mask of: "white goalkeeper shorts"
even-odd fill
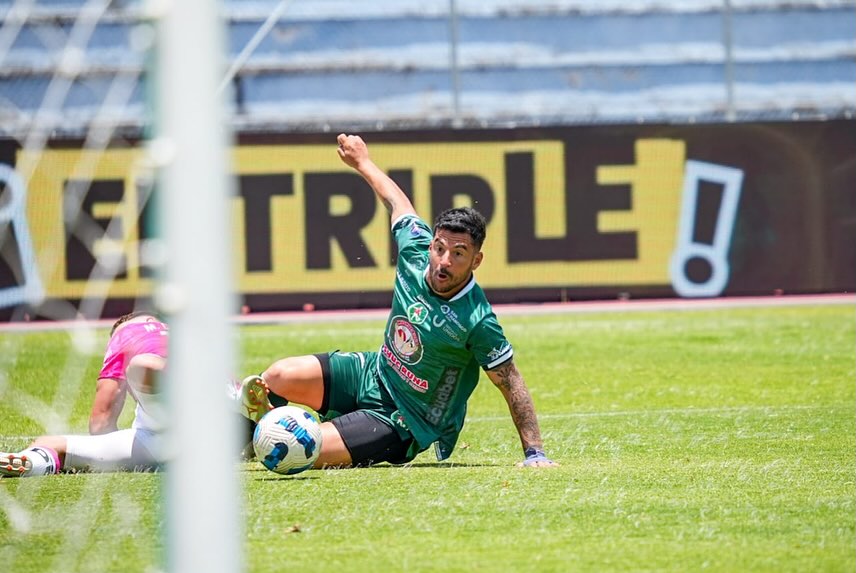
[[[101,435],[66,435],[67,445],[63,469],[104,471],[127,470],[147,470],[156,468],[161,460],[158,455],[160,436],[154,432],[142,429],[125,429]]]

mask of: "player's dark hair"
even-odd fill
[[[483,215],[476,210],[470,207],[464,207],[462,208],[453,208],[443,211],[435,220],[433,231],[435,235],[440,229],[456,233],[465,233],[470,236],[477,250],[480,250],[486,236],[486,221]]]
[[[113,325],[111,329],[110,336],[112,336],[120,325],[134,318],[141,316],[150,316],[160,321],[160,317],[155,313],[151,311],[141,310],[137,310],[124,315],[120,316]]]

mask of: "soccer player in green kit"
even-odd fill
[[[485,218],[472,208],[449,209],[438,216],[432,229],[418,217],[407,195],[370,159],[367,147],[360,136],[340,134],[337,139],[339,157],[365,179],[389,212],[398,254],[393,298],[383,343],[378,352],[335,352],[287,358],[275,362],[259,376],[250,376],[242,382],[241,395],[244,415],[255,423],[270,409],[290,401],[309,406],[322,415],[322,448],[315,467],[341,467],[364,466],[379,462],[406,463],[434,443],[438,461],[450,456],[465,420],[466,402],[478,383],[480,367],[504,396],[522,444],[524,459],[518,466],[549,467],[558,465],[545,455],[533,402],[524,381],[513,360],[513,350],[473,273],[483,261],[481,247],[485,237]]]

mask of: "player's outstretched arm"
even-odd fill
[[[400,216],[415,212],[413,205],[398,185],[371,160],[365,143],[359,135],[347,135],[343,133],[338,135],[338,154],[343,162],[357,171],[367,182],[390,213],[392,222],[397,220]]]
[[[536,467],[554,467],[559,465],[547,457],[544,451],[539,427],[533,401],[524,381],[512,359],[494,369],[488,370],[486,374],[503,395],[508,405],[514,423],[519,435],[524,451],[525,459],[517,466]]]
[[[93,436],[116,431],[118,419],[124,405],[127,389],[121,381],[110,378],[100,378],[97,383],[95,395],[89,421],[89,431]]]

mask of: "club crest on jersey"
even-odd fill
[[[404,417],[399,410],[396,410],[391,416],[392,421],[399,426],[405,430],[409,430],[409,428]]]
[[[421,324],[428,318],[428,310],[424,304],[420,302],[415,302],[407,310],[408,318],[411,323],[416,325]]]
[[[388,333],[388,338],[393,349],[402,362],[409,364],[416,364],[421,360],[423,353],[423,348],[418,331],[410,321],[400,316],[395,316],[390,324],[390,329]]]

